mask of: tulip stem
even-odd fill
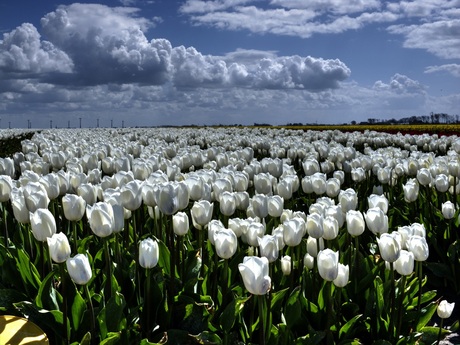
[[[359,251],[359,236],[355,236],[354,240],[355,244],[354,253],[354,265],[353,263],[354,271],[354,279],[353,277],[354,283],[354,291],[356,295],[357,293],[359,276],[360,272],[359,265],[359,255],[358,257]]]
[[[105,291],[106,303],[109,301],[112,296],[112,274],[111,259],[109,249],[109,237],[108,237],[103,238],[105,256],[106,260],[106,269],[107,271],[106,276]]]
[[[260,343],[261,345],[265,345],[266,343],[265,329],[266,313],[266,304],[265,295],[258,295],[259,313],[259,329]]]
[[[440,345],[439,344],[441,340],[442,334],[443,325],[444,321],[444,318],[441,318],[440,323],[438,334],[437,341],[436,345]]]
[[[391,283],[390,292],[390,323],[389,327],[390,335],[390,339],[393,339],[395,336],[395,316],[396,312],[395,289],[394,265],[394,264],[395,263],[391,262],[390,263],[390,285]]]
[[[90,315],[90,319],[91,331],[90,329],[91,337],[91,343],[95,344],[95,319],[94,310],[90,294],[89,289],[87,284],[85,284],[84,287],[85,293],[87,300],[88,306],[90,310],[89,311]]]
[[[62,291],[63,303],[63,325],[65,340],[65,344],[69,344],[68,325],[68,320],[67,299],[66,283],[65,266],[65,262],[59,264],[61,276]]]
[[[198,246],[200,253],[201,261],[200,272],[200,276],[198,282],[198,292],[202,294],[202,287],[204,276],[204,267],[205,263],[204,254],[204,250],[203,241],[204,243],[203,234],[204,236],[203,231],[205,231],[201,229],[197,229],[198,235]]]
[[[400,333],[402,325],[403,309],[404,311],[403,305],[405,292],[406,280],[406,275],[403,275],[400,280],[400,286],[399,291],[400,289],[398,308],[399,309],[398,314],[398,319],[396,336],[398,337]]]
[[[226,297],[228,289],[228,259],[224,259],[224,265],[222,274],[223,278],[222,295],[222,307],[225,308],[227,299]]]
[[[77,229],[77,225],[75,221],[71,221],[72,230],[74,241],[74,252],[77,253],[78,253],[78,240]]]
[[[145,307],[144,315],[146,315],[146,318],[144,326],[145,327],[144,331],[146,336],[148,340],[152,329],[151,320],[151,269],[147,269],[147,279],[145,291],[144,296],[144,309]]]
[[[9,240],[8,232],[7,219],[6,202],[2,203],[3,215],[3,221],[5,241],[5,247],[8,247],[8,238]]]
[[[417,308],[417,313],[416,324],[418,324],[420,318],[421,310],[422,289],[422,282],[423,284],[422,275],[422,262],[420,261],[416,261],[416,270],[418,278],[419,287],[418,291]]]
[[[333,343],[333,337],[331,329],[332,320],[331,320],[333,312],[332,311],[332,281],[326,281],[326,293],[325,293],[327,301],[326,302],[326,313],[327,317],[326,332],[327,345],[332,345]]]

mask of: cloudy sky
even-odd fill
[[[244,124],[339,123],[377,118],[387,119],[441,112],[460,115],[460,0],[385,1],[381,0],[120,0],[89,2],[16,0],[0,2],[0,127],[27,127],[29,121],[32,127],[78,127],[81,117],[82,127],[108,126],[128,126]]]

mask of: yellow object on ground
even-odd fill
[[[3,315],[0,318],[0,344],[9,345],[49,345],[48,339],[45,333],[38,326],[27,319],[15,316]]]

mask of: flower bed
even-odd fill
[[[0,314],[28,317],[46,332],[52,343],[153,344],[236,343],[281,344],[431,344],[458,330],[458,313],[453,306],[460,292],[459,194],[460,140],[457,136],[409,135],[374,132],[308,131],[266,128],[158,128],[154,129],[47,129],[21,140],[21,149],[0,163],[0,196],[2,215],[0,299]]]

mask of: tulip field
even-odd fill
[[[30,132],[18,130],[0,130],[4,143],[19,137],[17,150],[0,152],[0,314],[25,317],[45,332],[50,344],[367,344],[371,345],[438,344],[459,329],[460,267],[459,214],[460,172],[460,135],[396,134],[373,131],[306,130],[274,128],[195,128],[131,128],[53,129]]]

